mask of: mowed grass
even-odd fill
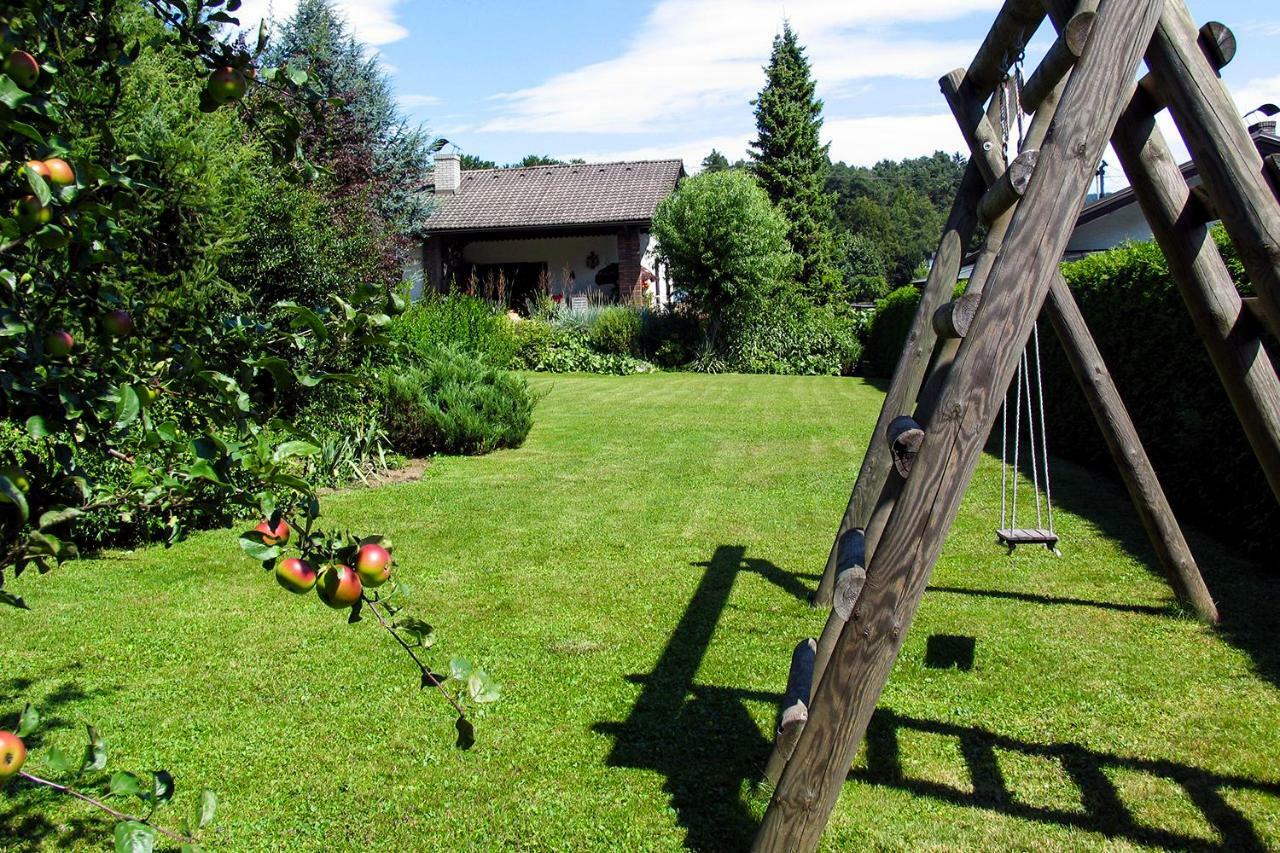
[[[534,378],[545,394],[526,446],[480,458],[438,459],[423,481],[328,498],[328,522],[392,534],[419,613],[438,627],[437,667],[453,653],[469,656],[504,685],[504,699],[477,721],[478,744],[468,752],[454,750],[452,720],[438,696],[418,691],[415,670],[372,621],[353,626],[312,598],[290,597],[240,553],[229,531],[205,532],[174,548],[111,554],[16,584],[34,610],[0,618],[0,708],[11,716],[30,698],[50,720],[42,743],[76,749],[87,721],[107,735],[113,767],[172,770],[182,803],[208,785],[222,801],[207,847],[226,850],[629,849],[736,849],[748,844],[769,795],[758,788],[792,647],[825,621],[807,605],[879,407],[880,391],[860,379],[676,375]],[[1228,622],[1216,632],[1183,615],[1154,567],[1132,512],[1117,485],[1061,462],[1054,472],[1063,558],[1032,548],[1010,558],[993,542],[999,507],[998,461],[985,456],[824,838],[825,849],[996,849],[1280,848],[1280,587],[1274,565],[1261,570],[1197,535],[1192,541]],[[77,804],[18,787],[0,795],[0,849],[102,848],[111,827]]]

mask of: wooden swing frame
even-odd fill
[[[1037,316],[1047,314],[1094,414],[1157,555],[1175,591],[1209,624],[1219,615],[1134,427],[1058,265],[1108,140],[1112,143],[1269,485],[1280,498],[1280,379],[1261,342],[1262,333],[1280,331],[1280,207],[1272,181],[1280,166],[1262,161],[1217,73],[1235,55],[1235,37],[1220,23],[1197,29],[1181,0],[1006,0],[971,65],[943,77],[940,85],[972,152],[905,346],[813,603],[833,606],[823,635],[798,647],[786,694],[792,710],[769,767],[775,790],[753,846],[758,850],[813,850],[821,837],[919,603]],[[995,92],[1013,60],[1048,16],[1059,37],[1026,84],[1033,114],[1021,154],[1006,168],[998,147],[1003,130]],[[1204,189],[1190,190],[1155,123],[1155,114],[1168,107],[1197,165]],[[1221,219],[1259,296],[1253,302],[1242,301],[1209,232],[1208,223]],[[964,298],[949,301],[964,255],[980,220],[989,230]],[[1138,80],[1139,63],[1145,58],[1150,72]]]

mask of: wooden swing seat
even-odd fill
[[[997,530],[997,537],[1000,542],[1011,549],[1019,545],[1044,545],[1052,549],[1057,545],[1059,538],[1054,532],[1041,528],[1010,528]]]

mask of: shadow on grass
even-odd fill
[[[1275,638],[1280,635],[1280,609],[1274,605],[1280,598],[1280,575],[1229,551],[1224,545],[1184,528],[1189,544],[1212,596],[1218,604],[1221,620],[1218,631],[1225,640],[1250,656],[1257,674],[1280,688],[1280,645]],[[1055,505],[1088,520],[1104,535],[1115,540],[1130,554],[1143,561],[1154,574],[1163,577],[1163,572],[1124,489],[1120,484],[1108,480],[1105,487],[1099,488],[1100,475],[1072,463],[1054,458],[1051,464],[1055,467],[1053,496]],[[1138,605],[1111,605],[1095,602],[1094,606],[1144,613]],[[989,594],[1004,597],[1023,597],[1014,593],[970,591],[976,594]],[[1070,559],[1070,543],[1064,543],[1066,559]],[[1041,602],[1072,604],[1072,600]]]
[[[65,848],[79,845],[100,846],[112,837],[114,821],[102,813],[85,808],[86,813],[69,819],[60,818],[56,824],[46,816],[64,796],[17,778],[10,781],[0,798],[0,848],[9,851],[33,851]],[[24,739],[30,757],[38,757],[48,732],[82,725],[80,721],[73,721],[64,716],[67,706],[98,696],[110,695],[115,689],[103,688],[87,691],[73,680],[75,672],[83,667],[76,662],[49,677],[56,684],[41,695],[31,693],[37,682],[27,678],[11,678],[0,682],[0,728],[16,724],[17,716],[25,702],[30,702],[41,715],[39,728]],[[38,767],[29,767],[32,773],[45,776]]]
[[[1125,604],[1068,597],[1050,596],[1028,593],[999,590],[930,585],[927,591],[1023,601],[1036,604],[1078,606],[1157,616],[1173,615],[1176,611],[1171,607],[1163,607],[1150,605]]]
[[[719,546],[709,562],[696,564],[705,570],[694,594],[650,675],[628,677],[643,688],[625,723],[599,722],[593,729],[617,738],[608,760],[611,766],[653,769],[666,777],[665,789],[687,834],[686,844],[693,849],[743,849],[749,845],[757,825],[741,796],[744,781],[753,781],[765,763],[770,746],[744,705],[741,690],[695,685],[694,680],[740,572],[757,573],[800,601],[808,601],[809,589],[800,579],[766,560],[748,559],[743,546]]]
[[[1280,782],[1262,782],[1244,777],[1223,775],[1172,761],[1122,757],[1071,743],[1039,744],[1008,737],[977,727],[967,727],[906,716],[879,708],[871,720],[866,737],[867,768],[852,771],[848,778],[962,806],[992,810],[1016,818],[1073,827],[1107,836],[1170,849],[1193,850],[1220,849],[1262,851],[1268,849],[1247,817],[1229,803],[1223,791],[1253,791],[1280,798]],[[1179,785],[1221,838],[1220,844],[1167,829],[1140,824],[1123,801],[1108,771],[1120,770],[1157,777]],[[1070,810],[1022,803],[1009,788],[995,750],[1058,762],[1079,790],[1081,810]],[[903,730],[958,739],[973,787],[968,791],[942,782],[904,777],[898,735]]]

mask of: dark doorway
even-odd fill
[[[528,311],[527,304],[545,288],[548,265],[544,262],[513,262],[511,263],[479,264],[470,265],[468,280],[475,280],[476,295],[501,303],[524,314]]]

